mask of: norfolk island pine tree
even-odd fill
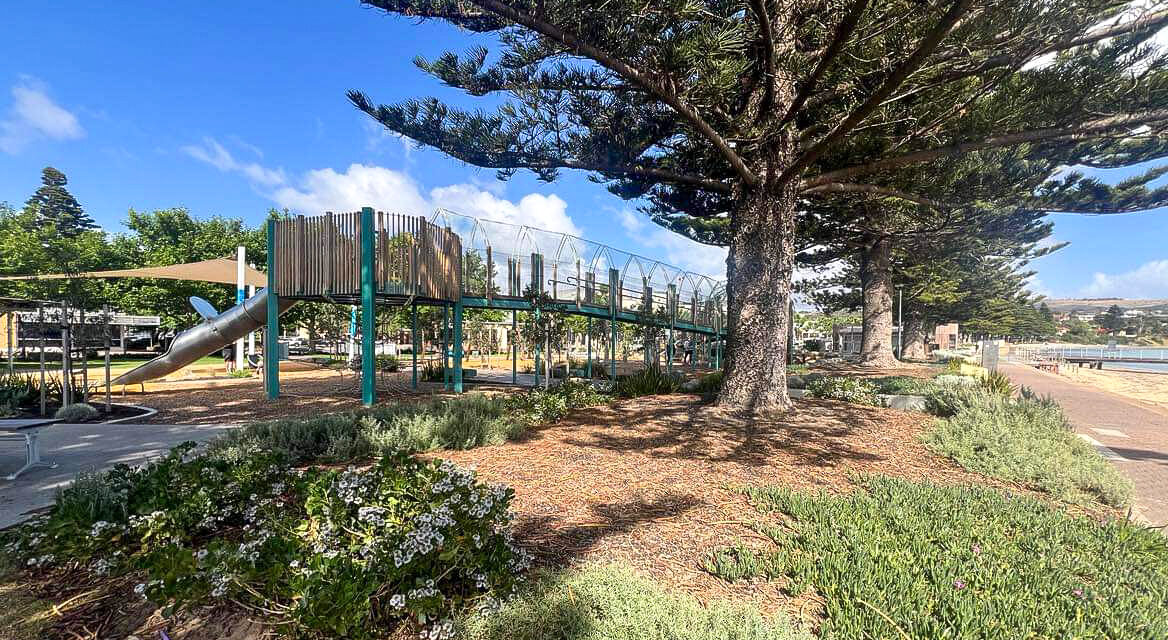
[[[1163,58],[1140,47],[1168,18],[1159,4],[1121,23],[1096,26],[1125,12],[1124,2],[1077,0],[1023,4],[960,0],[931,7],[908,1],[738,2],[581,2],[577,0],[369,0],[370,4],[407,17],[440,19],[475,32],[497,32],[503,53],[491,59],[484,48],[417,61],[419,68],[473,95],[508,93],[512,99],[492,113],[459,110],[432,98],[380,106],[359,90],[350,92],[352,103],[388,128],[474,165],[498,169],[501,177],[525,168],[550,181],[564,168],[589,171],[618,195],[698,219],[724,219],[729,236],[727,381],[717,401],[724,407],[755,412],[788,407],[785,387],[786,321],[795,248],[796,212],[799,200],[848,193],[880,194],[915,201],[940,201],[933,193],[909,194],[895,188],[897,175],[918,165],[1011,148],[1021,156],[1060,164],[1127,165],[1165,155],[1161,127],[1168,119]],[[1026,65],[1043,56],[1055,56],[1054,64],[1032,69]],[[1145,72],[1127,75],[1133,57],[1141,58]],[[1127,134],[1141,126],[1138,145]]]

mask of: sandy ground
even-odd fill
[[[1060,368],[1060,375],[1074,382],[1116,394],[1161,409],[1168,409],[1168,373],[1161,373],[1108,370],[1098,370],[1068,365]]]

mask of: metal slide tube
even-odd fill
[[[181,333],[175,337],[166,353],[153,359],[113,380],[113,385],[126,385],[135,384],[162,377],[217,351],[265,325],[267,321],[268,289],[260,289],[256,295],[217,316]],[[280,315],[292,307],[297,302],[282,297],[278,301]],[[265,359],[271,355],[265,352]]]

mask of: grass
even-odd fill
[[[1052,402],[1021,397],[1013,398],[971,387],[953,389],[945,398],[929,397],[928,404],[932,411],[953,414],[940,420],[924,437],[925,444],[935,452],[949,457],[967,469],[1044,491],[1061,500],[1083,504],[1097,501],[1113,507],[1122,507],[1128,503],[1132,491],[1130,482],[1088,444],[1071,431],[1060,408]]]
[[[791,640],[811,638],[804,633],[791,629],[784,619],[767,622],[755,609],[727,604],[715,604],[707,608],[688,596],[668,594],[655,584],[622,568],[607,566],[585,568],[559,573],[544,573],[494,615],[468,615],[460,620],[458,637],[473,640]]]
[[[880,476],[860,477],[860,488],[847,496],[795,491],[781,486],[746,490],[760,512],[786,515],[785,526],[759,527],[777,546],[764,552],[740,546],[715,550],[705,565],[708,571],[729,580],[778,577],[791,595],[813,590],[823,598],[826,610],[820,637],[838,639],[897,638],[1090,638],[1127,639],[1168,637],[1168,541],[1156,531],[1121,521],[1097,522],[1083,516],[1073,516],[1033,498],[1012,495],[983,487],[945,487]]]

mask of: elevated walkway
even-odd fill
[[[725,286],[713,278],[567,234],[469,217],[442,210],[429,219],[365,209],[360,211],[268,221],[268,261],[268,341],[279,334],[279,310],[285,299],[361,305],[363,377],[368,381],[362,397],[368,405],[373,402],[373,317],[378,303],[410,306],[415,320],[414,353],[419,350],[416,333],[416,306],[441,306],[452,315],[453,390],[461,391],[462,313],[468,307],[522,312],[535,310],[532,300],[540,300],[539,309],[609,321],[612,334],[609,346],[614,349],[618,321],[668,330],[667,352],[671,354],[675,332],[684,332],[712,347],[719,359],[725,320]],[[268,397],[279,395],[278,371],[273,364],[266,376]]]

